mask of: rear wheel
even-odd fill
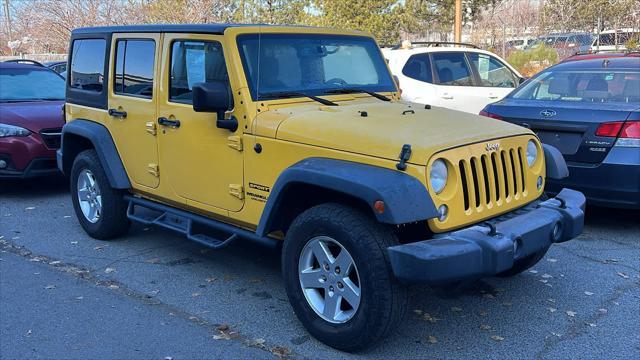
[[[406,312],[408,298],[406,288],[393,279],[385,248],[397,244],[397,238],[392,231],[360,211],[340,204],[323,204],[309,209],[296,218],[286,235],[283,250],[282,269],[287,293],[292,307],[302,323],[313,336],[328,345],[344,351],[356,351],[379,341],[399,324]]]
[[[111,187],[95,150],[85,150],[75,158],[70,176],[71,180],[71,190],[73,206],[79,221],[84,230],[92,237],[98,239],[109,239],[124,234],[131,224],[126,216],[126,209],[127,205],[123,198],[124,193]]]

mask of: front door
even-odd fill
[[[165,34],[163,44],[163,85],[162,98],[159,103],[158,124],[159,147],[163,182],[167,181],[174,195],[187,201],[190,205],[207,209],[211,207],[232,211],[239,211],[243,205],[243,161],[241,142],[241,131],[234,132],[216,127],[216,113],[194,112],[192,105],[192,87],[194,83],[222,80],[228,81],[227,67],[222,42],[222,36],[208,35]]]
[[[471,66],[466,57],[464,52],[435,52],[431,54],[437,90],[436,105],[456,110],[468,112],[477,114],[489,102],[478,95],[481,90],[476,86],[474,77]]]
[[[156,118],[158,93],[156,60],[161,51],[160,36],[156,34],[114,34],[112,42],[109,93],[109,119],[106,124],[111,132],[127,172],[134,187],[143,190],[156,188],[159,183],[157,143],[154,128]]]

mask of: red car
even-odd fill
[[[613,58],[626,57],[640,57],[640,52],[579,52],[567,58],[561,62],[576,61],[582,60],[601,59]]]
[[[58,173],[55,156],[55,151],[60,147],[61,131],[64,121],[63,109],[65,94],[65,80],[53,71],[43,66],[14,63],[0,63],[0,178],[27,178]]]

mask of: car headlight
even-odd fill
[[[527,161],[530,168],[536,161],[538,156],[538,148],[534,141],[533,140],[529,140],[527,146],[526,153]]]
[[[25,137],[23,136],[28,136],[32,133],[30,131],[21,127],[5,124],[0,123],[0,138],[14,136],[18,136]]]
[[[432,189],[438,194],[442,192],[447,182],[448,172],[447,167],[445,163],[442,159],[438,159],[432,163],[431,168],[429,172],[429,179]]]

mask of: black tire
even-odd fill
[[[534,266],[536,264],[545,256],[549,248],[547,247],[516,262],[514,264],[512,268],[496,275],[499,277],[511,277],[519,274]]]
[[[120,236],[127,232],[130,226],[130,222],[126,215],[127,205],[123,198],[124,192],[111,188],[110,184],[97,155],[96,151],[92,149],[83,151],[75,158],[70,176],[70,187],[73,206],[77,217],[81,225],[88,235],[96,239],[105,240],[111,239]],[[86,218],[81,209],[77,189],[80,173],[85,169],[89,170],[93,175],[100,190],[102,201],[102,211],[98,220],[93,223]]]
[[[393,278],[386,248],[398,244],[397,238],[391,230],[363,212],[341,204],[327,203],[310,208],[296,218],[285,236],[282,258],[282,272],[289,300],[297,316],[311,335],[326,344],[337,349],[350,352],[360,350],[380,341],[400,324],[407,311],[408,303],[407,289]],[[320,317],[307,302],[300,283],[298,265],[302,250],[309,241],[318,236],[328,236],[335,240],[349,252],[358,271],[360,284],[360,304],[356,312],[348,321],[338,324],[330,322]]]

